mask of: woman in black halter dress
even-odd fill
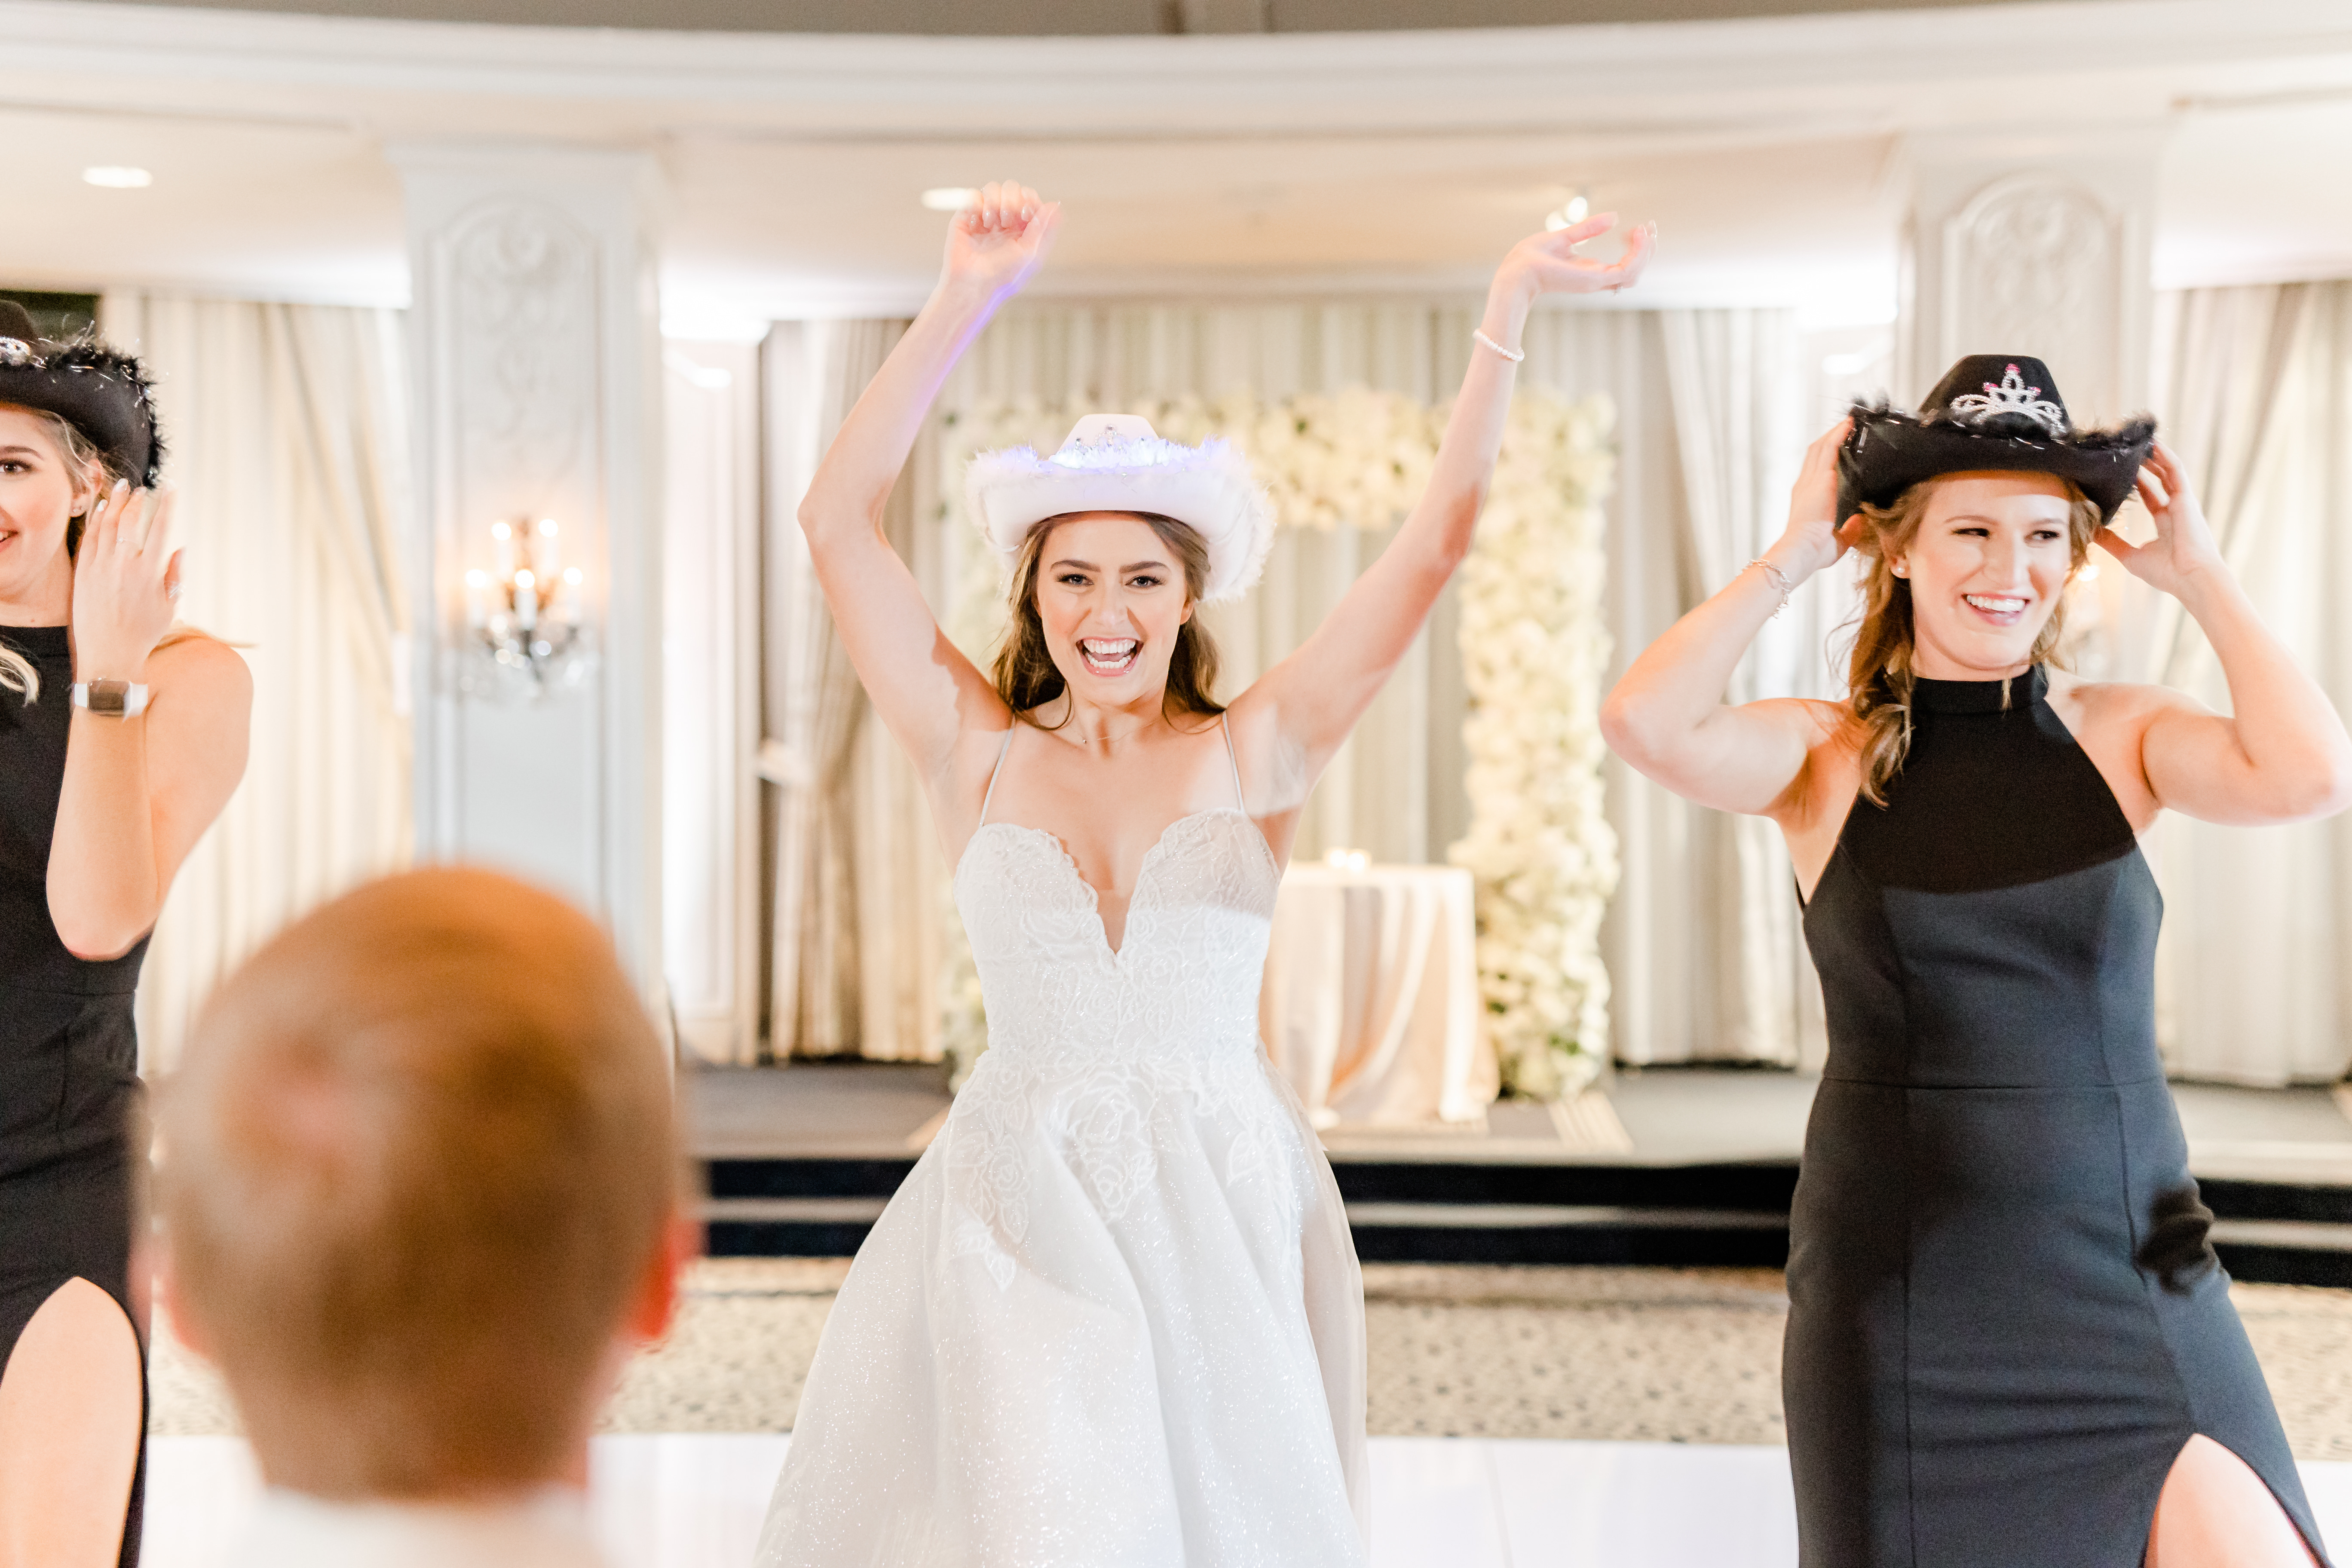
[[[2154,1041],[2154,953],[2162,902],[2137,839],[2163,805],[2237,822],[2294,820],[2352,805],[2352,742],[2328,701],[2252,617],[2151,425],[2076,434],[2037,362],[2002,357],[1956,365],[1919,417],[1863,408],[1813,447],[1781,542],[1635,661],[1608,705],[1612,743],[1647,774],[1702,803],[1776,817],[1808,891],[1803,924],[1826,996],[1831,1052],[1811,1121],[1792,1221],[1784,1394],[1805,1568],[2169,1568],[2324,1562],[2319,1537],[2256,1360],[2230,1303]],[[2049,671],[2066,584],[2094,539],[2145,581],[2179,595],[2212,640],[2231,682],[2236,716],[2222,720],[2159,688],[2090,684]],[[1869,558],[1848,703],[1719,704],[1733,665],[1790,586],[1852,546]],[[2105,527],[2135,482],[2158,523],[2158,540],[2135,548]]]
[[[171,626],[178,577],[164,508],[148,504],[158,445],[137,363],[97,345],[42,342],[21,308],[0,300],[0,1515],[8,1531],[0,1560],[68,1568],[135,1563],[140,1548],[145,1291],[135,1270],[147,1144],[131,1003],[148,936],[173,872],[226,802],[243,769],[250,686],[238,656],[215,641]]]

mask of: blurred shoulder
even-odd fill
[[[150,657],[151,683],[161,692],[168,690],[179,699],[245,709],[250,706],[253,687],[251,673],[243,657],[231,646],[212,635],[191,628],[175,628]]]

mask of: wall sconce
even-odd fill
[[[459,685],[465,691],[537,700],[551,690],[577,685],[594,663],[593,639],[582,610],[583,570],[562,564],[559,525],[553,519],[497,521],[490,527],[495,569],[467,571],[465,580],[467,632],[459,663]]]

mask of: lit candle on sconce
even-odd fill
[[[461,689],[534,700],[577,683],[596,662],[593,630],[583,614],[584,574],[580,567],[562,565],[557,520],[517,517],[497,521],[489,526],[495,563],[490,570],[470,569],[463,576],[467,632],[456,672]]]

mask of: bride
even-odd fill
[[[1163,442],[1136,417],[1088,417],[1056,453],[992,452],[971,466],[972,510],[1011,577],[1013,627],[988,676],[950,644],[879,527],[886,500],[945,378],[981,329],[1043,262],[1061,215],[1025,186],[991,184],[951,223],[941,282],[841,427],[799,510],[832,616],[874,704],[924,779],[985,994],[992,1047],[856,1258],[824,1332],[757,1555],[761,1568],[973,1565],[1360,1564],[1365,1561],[1364,1352],[1360,1279],[1339,1194],[1318,1145],[1259,1047],[1256,999],[1278,879],[1310,787],[1406,650],[1470,542],[1503,432],[1522,326],[1538,295],[1618,289],[1638,278],[1653,244],[1646,226],[1610,265],[1573,255],[1613,214],[1520,242],[1499,268],[1425,495],[1391,543],[1307,642],[1223,709],[1213,698],[1217,655],[1194,612],[1247,591],[1271,542],[1271,510],[1235,449]]]

